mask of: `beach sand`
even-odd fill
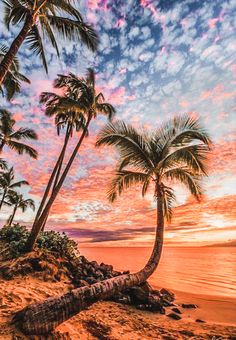
[[[236,301],[229,298],[215,298],[211,296],[191,295],[180,292],[176,292],[176,303],[192,303],[196,304],[200,307],[196,309],[186,309],[180,308],[182,312],[182,319],[177,321],[173,320],[166,316],[155,313],[138,310],[132,307],[110,302],[99,302],[95,304],[87,310],[65,322],[57,328],[57,331],[65,335],[59,339],[69,339],[75,340],[80,339],[108,339],[112,340],[121,339],[127,340],[164,339],[168,340],[183,339],[210,339],[214,340],[229,339],[236,339]],[[48,297],[64,293],[71,287],[66,283],[60,282],[45,282],[33,277],[20,277],[10,281],[0,280],[0,340],[25,339],[30,339],[29,337],[25,337],[9,323],[14,312],[33,302],[43,300]],[[199,323],[194,320],[201,319],[206,323]],[[45,339],[58,339],[56,335]],[[35,337],[35,339],[43,339],[43,337]]]

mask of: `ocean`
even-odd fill
[[[155,287],[162,287],[176,290],[184,292],[222,297],[226,296],[236,298],[236,247],[231,247],[165,247],[162,256],[160,263],[156,271],[148,281]],[[133,272],[142,268],[150,255],[151,248],[141,247],[136,247],[98,248],[93,247],[89,248],[81,248],[81,254],[86,256],[90,260],[95,260],[99,263],[102,262],[113,265],[115,270],[129,270]]]

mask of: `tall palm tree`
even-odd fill
[[[8,194],[10,194],[15,193],[15,189],[19,188],[23,185],[29,185],[29,183],[27,181],[23,180],[14,182],[15,177],[13,167],[11,167],[8,171],[0,173],[0,188],[2,191],[1,193],[2,195],[0,203],[0,211],[1,209],[3,204]]]
[[[170,181],[174,180],[184,184],[198,200],[202,191],[200,183],[200,179],[206,175],[206,158],[209,151],[210,139],[207,133],[201,127],[198,121],[186,116],[174,118],[152,134],[139,133],[133,127],[121,122],[107,125],[99,134],[97,145],[113,145],[117,147],[120,155],[117,172],[107,196],[111,202],[127,188],[138,183],[142,185],[142,192],[144,196],[152,181],[154,188],[154,195],[157,206],[157,223],[155,239],[152,254],[143,269],[133,274],[126,274],[99,282],[89,286],[78,288],[58,297],[48,299],[43,302],[31,305],[16,314],[14,320],[25,334],[47,334],[58,325],[81,311],[98,300],[109,298],[121,291],[144,282],[156,269],[160,260],[162,249],[165,217],[169,220],[171,216],[171,209],[174,199],[173,189],[169,187]]]
[[[54,93],[43,93],[41,96],[41,102],[46,103],[46,114],[51,115],[56,115],[59,125],[67,123],[67,133],[64,145],[53,173],[50,179],[50,186],[51,186],[56,176],[57,177],[51,194],[46,204],[46,199],[50,189],[48,184],[44,196],[35,220],[26,246],[26,251],[32,251],[38,236],[44,225],[51,208],[62,186],[83,141],[88,132],[89,125],[92,119],[96,118],[98,114],[102,114],[106,116],[111,120],[115,112],[114,108],[111,104],[106,102],[102,93],[97,93],[95,83],[95,74],[92,69],[88,69],[86,76],[84,78],[80,78],[71,73],[67,76],[59,75],[54,84],[55,88],[64,89],[65,93],[62,97]],[[66,144],[73,129],[69,127],[73,121],[76,127],[75,120],[79,118],[79,128],[83,125],[83,130],[77,143],[64,169],[60,176],[61,167],[65,152]]]
[[[14,130],[14,128],[16,121],[12,118],[12,114],[8,111],[0,108],[0,154],[2,151],[4,146],[6,146],[20,154],[26,153],[33,158],[37,158],[37,151],[33,148],[26,144],[21,142],[21,140],[26,140],[28,139],[33,140],[37,140],[37,135],[34,130],[26,128],[19,128],[18,130]]]
[[[10,216],[7,223],[8,226],[11,226],[15,217],[15,215],[17,211],[17,209],[21,209],[23,213],[24,212],[28,209],[26,208],[31,208],[34,212],[35,208],[35,205],[33,200],[31,199],[24,199],[22,194],[18,194],[15,192],[14,194],[10,193],[12,194],[8,195],[7,199],[9,203],[10,204],[14,206],[13,212]]]
[[[19,72],[19,62],[18,60],[15,56],[10,66],[2,84],[2,86],[0,86],[0,92],[2,92],[2,95],[6,97],[9,102],[15,95],[16,94],[20,92],[21,86],[21,82],[25,82],[29,84],[30,84],[30,80],[24,76],[24,75]],[[1,46],[0,47],[0,62],[2,61],[4,57],[7,52],[7,47],[3,45]]]
[[[6,75],[9,70],[18,51],[23,42],[25,41],[31,50],[38,55],[41,59],[46,72],[48,72],[47,62],[44,47],[44,38],[49,42],[59,57],[59,50],[55,33],[61,37],[71,41],[80,40],[87,45],[87,47],[93,51],[97,49],[98,39],[97,34],[91,26],[83,21],[81,13],[72,5],[70,0],[31,0],[27,1],[17,0],[4,0],[5,12],[5,22],[8,28],[12,25],[16,25],[20,24],[22,27],[19,33],[12,43],[8,51],[5,55],[0,65],[0,86],[1,86]]]

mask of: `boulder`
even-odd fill
[[[194,309],[198,307],[197,305],[193,304],[182,304],[182,308],[189,309]]]
[[[173,293],[170,291],[164,288],[163,287],[160,291],[160,293],[163,298],[164,299],[170,302],[173,302],[175,300],[175,296],[174,293]]]
[[[172,311],[178,314],[182,314],[182,313],[177,307],[173,307],[175,308],[172,308]]]
[[[181,316],[177,314],[173,313],[171,313],[167,314],[168,317],[173,319],[176,320],[180,320],[181,318]]]

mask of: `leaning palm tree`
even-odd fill
[[[16,121],[12,118],[12,114],[8,111],[0,108],[0,154],[5,146],[7,146],[11,149],[15,151],[20,155],[24,153],[28,154],[31,158],[37,158],[37,152],[34,148],[24,143],[20,141],[29,139],[32,140],[37,140],[37,134],[32,129],[24,128],[19,128],[18,130],[14,130],[15,125]]]
[[[14,182],[15,177],[13,167],[11,167],[8,171],[0,173],[0,188],[2,192],[1,193],[2,195],[0,203],[0,211],[4,203],[7,196],[13,194],[15,191],[15,189],[19,188],[23,185],[29,185],[29,183],[27,181],[23,180]]]
[[[19,62],[18,60],[15,56],[10,66],[2,84],[2,87],[0,84],[0,91],[5,98],[9,101],[18,93],[20,92],[21,88],[21,82],[25,82],[29,84],[30,84],[30,80],[20,73],[19,68]],[[7,47],[3,45],[1,46],[0,47],[0,62],[1,62],[7,52]]]
[[[43,93],[41,96],[41,102],[46,104],[46,114],[51,116],[56,115],[58,125],[67,123],[67,130],[64,145],[55,167],[51,176],[33,225],[26,247],[25,251],[32,251],[38,236],[43,227],[48,216],[51,208],[61,188],[83,141],[88,132],[89,125],[92,119],[96,118],[98,114],[106,115],[110,121],[115,113],[114,107],[109,103],[105,102],[103,94],[96,92],[95,79],[95,74],[92,69],[88,69],[86,76],[83,78],[79,78],[75,75],[71,73],[67,76],[59,75],[54,84],[55,88],[63,89],[65,92],[64,96],[60,96],[54,93]],[[83,130],[77,143],[64,169],[60,176],[62,162],[65,154],[66,147],[69,137],[72,133],[73,129],[73,123],[74,125],[79,118],[78,128],[83,127]],[[53,190],[47,201],[47,198],[54,180]]]
[[[97,47],[98,41],[97,35],[93,28],[88,24],[84,22],[80,12],[73,6],[70,0],[34,0],[29,1],[13,0],[4,0],[5,14],[5,23],[8,28],[12,25],[16,25],[20,24],[22,27],[19,33],[12,43],[8,51],[5,55],[0,65],[0,86],[1,86],[6,75],[9,70],[18,51],[23,42],[25,41],[31,50],[40,57],[40,58],[47,73],[48,71],[47,62],[44,47],[44,37],[49,42],[59,57],[59,50],[55,33],[61,37],[71,41],[80,40],[87,45],[87,47],[93,51],[95,51]]]
[[[28,209],[26,208],[31,208],[34,212],[35,208],[35,205],[33,200],[31,199],[24,199],[22,194],[17,194],[16,191],[13,195],[12,193],[7,196],[6,199],[10,205],[11,205],[14,207],[13,212],[10,216],[7,222],[7,226],[11,226],[15,217],[15,215],[18,209],[21,209],[23,213],[24,212]]]
[[[165,218],[170,219],[174,197],[173,189],[169,185],[172,180],[177,181],[185,185],[196,198],[200,199],[202,191],[200,181],[206,174],[206,158],[209,151],[210,139],[206,131],[202,129],[198,121],[187,116],[175,118],[152,134],[139,133],[133,127],[121,122],[107,125],[99,134],[97,145],[113,145],[118,149],[120,156],[118,168],[108,194],[109,201],[113,201],[126,189],[137,184],[142,184],[142,194],[145,195],[152,182],[154,189],[154,196],[157,207],[157,225],[154,245],[152,253],[145,267],[136,273],[123,275],[102,281],[86,287],[78,288],[56,298],[50,298],[43,302],[33,304],[16,313],[14,320],[25,334],[47,334],[58,325],[92,304],[99,300],[109,298],[121,291],[144,282],[150,277],[157,267],[160,260],[162,250]]]

